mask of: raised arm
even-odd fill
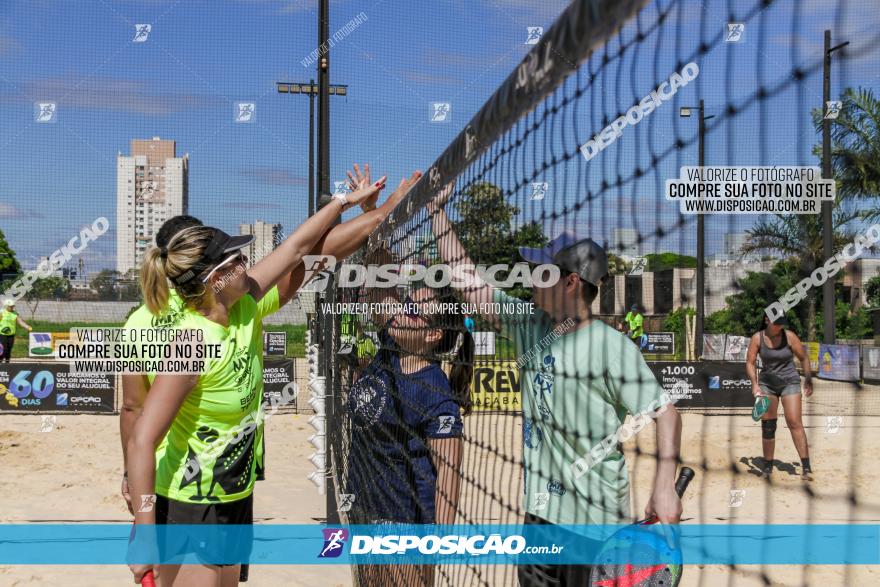
[[[297,265],[301,264],[302,258],[312,250],[342,212],[350,205],[358,204],[374,196],[384,185],[384,177],[376,183],[348,194],[344,204],[341,199],[334,197],[331,202],[307,220],[276,249],[249,269],[247,273],[250,283],[250,295],[258,301],[273,287],[293,270]]]
[[[349,221],[333,227],[312,249],[308,254],[312,255],[331,256],[339,260],[346,258],[363,246],[369,236],[387,217],[421,177],[421,171],[415,171],[409,179],[404,178],[385,203],[378,207],[368,211]],[[283,305],[292,298],[304,283],[306,272],[305,263],[299,263],[290,273],[287,279],[283,278],[279,284],[280,305]],[[355,164],[355,172],[361,182],[352,184],[353,189],[361,189],[369,185],[368,166],[364,167],[368,175],[362,175],[359,168]],[[367,200],[363,202],[362,207],[368,208],[371,202]],[[310,277],[317,273],[311,272]]]
[[[475,265],[460,242],[444,209],[454,189],[454,182],[450,182],[428,203],[427,207],[432,219],[432,226],[436,241],[438,252],[442,259],[454,269],[461,266],[468,265],[472,267]],[[493,301],[493,288],[474,273],[468,285],[460,291],[467,303],[474,305],[489,304]],[[480,317],[499,327],[498,315],[493,312],[483,312]]]

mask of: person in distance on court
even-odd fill
[[[9,363],[12,355],[16,326],[20,326],[28,331],[32,331],[32,327],[22,320],[15,311],[15,301],[11,299],[6,299],[3,305],[3,309],[0,313],[0,345],[2,345],[2,354],[0,354],[0,362],[4,362]]]
[[[809,398],[813,392],[810,361],[798,336],[792,331],[785,328],[788,320],[783,316],[772,321],[765,315],[763,329],[752,335],[746,359],[746,371],[752,383],[752,392],[755,397],[766,396],[770,398],[770,404],[766,413],[761,417],[763,458],[762,477],[768,480],[772,474],[779,403],[783,405],[785,418],[802,465],[802,480],[813,481],[808,442],[802,421],[802,399],[800,378],[794,363],[794,357],[798,359],[804,372],[803,395]],[[762,368],[759,375],[756,366],[757,356],[761,356]]]

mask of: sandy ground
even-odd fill
[[[796,474],[800,470],[784,419],[780,418],[776,456],[783,470],[775,472],[772,488],[753,473],[752,459],[760,454],[760,427],[747,416],[708,416],[684,414],[682,453],[686,464],[696,470],[698,476],[684,499],[685,523],[877,523],[880,518],[880,472],[871,466],[880,438],[880,417],[845,416],[839,428],[829,427],[825,416],[812,415],[805,418],[817,480],[807,488]],[[118,493],[120,465],[117,420],[114,416],[58,416],[54,432],[40,432],[40,416],[0,415],[0,523],[84,521],[91,522],[127,522],[130,518]],[[515,523],[520,519],[521,471],[521,422],[517,416],[488,414],[468,416],[461,521]],[[312,433],[306,415],[279,415],[267,421],[268,479],[257,486],[255,508],[258,523],[316,523],[324,518],[324,499],[305,478],[312,467],[306,457],[313,451],[306,438]],[[682,586],[725,584],[745,587],[769,585],[880,585],[880,567],[790,566],[729,568],[686,566]],[[0,567],[0,586],[38,585],[101,586],[132,584],[125,567],[20,567]],[[250,586],[295,585],[321,586],[352,585],[350,569],[342,566],[252,566]],[[653,436],[650,427],[625,445],[633,483],[633,512],[642,512],[651,489]],[[516,585],[513,567],[449,566],[440,569],[438,585]]]
[[[40,432],[40,416],[1,415],[0,420],[0,523],[53,522],[83,521],[95,523],[129,522],[131,518],[119,493],[121,462],[117,417],[90,415],[58,416],[53,432]],[[255,493],[255,522],[260,523],[308,524],[324,522],[324,499],[306,477],[314,466],[306,459],[314,450],[306,439],[315,431],[307,422],[308,415],[278,415],[267,420],[267,479],[258,483]],[[65,585],[75,587],[119,586],[134,584],[130,573],[125,566],[64,566],[44,567],[0,567],[0,587]],[[251,568],[250,579],[245,585],[264,587],[284,585],[309,586],[346,586],[352,584],[351,573],[348,566],[294,566],[266,565]]]

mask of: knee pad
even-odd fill
[[[762,437],[765,439],[774,439],[775,437],[777,426],[777,418],[767,420],[762,420]]]

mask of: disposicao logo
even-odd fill
[[[340,556],[343,552],[345,543],[349,536],[348,530],[342,529],[323,529],[324,543],[322,550],[319,554],[317,558],[335,558]]]

